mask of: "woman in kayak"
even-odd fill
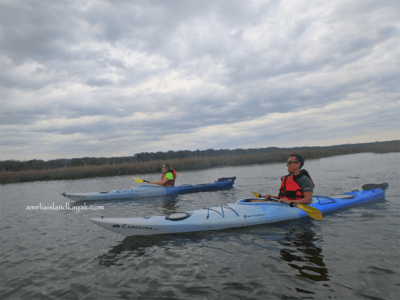
[[[282,177],[281,181],[281,185],[280,189],[279,196],[273,196],[269,194],[263,196],[267,199],[271,198],[278,198],[280,202],[284,201],[289,203],[292,202],[298,204],[310,204],[312,200],[313,190],[315,185],[310,176],[306,170],[301,170],[304,164],[304,159],[300,155],[296,154],[292,154],[286,163],[288,171],[288,175]],[[254,200],[255,202],[260,201],[266,201],[264,200]]]
[[[160,185],[166,187],[173,187],[176,179],[177,175],[176,171],[168,164],[163,164],[162,169],[161,181],[149,181],[149,183],[154,184]]]

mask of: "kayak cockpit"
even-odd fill
[[[257,198],[244,198],[246,199],[242,199],[235,202],[236,204],[245,205],[267,205],[278,204],[278,202],[274,201],[266,201],[268,200],[262,201],[257,201],[253,202],[253,200],[261,200]]]
[[[189,216],[190,218],[190,214],[185,212],[186,213],[177,213],[171,214],[165,217],[166,220],[175,221],[180,221],[188,218]]]

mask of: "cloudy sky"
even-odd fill
[[[268,1],[248,0],[134,0],[90,0],[86,1],[74,0],[0,0],[0,32],[1,160],[53,159],[57,158],[130,156],[140,152],[190,150],[309,146],[381,141],[400,139],[400,83],[400,2],[395,0],[272,0]]]

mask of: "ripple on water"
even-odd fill
[[[2,269],[0,299],[21,299],[188,299],[324,299],[328,298],[347,299],[397,299],[399,291],[398,276],[399,220],[398,204],[399,176],[389,166],[398,159],[398,154],[377,155],[364,154],[360,155],[336,157],[306,162],[308,170],[317,182],[317,194],[336,194],[356,189],[365,183],[386,181],[390,184],[386,199],[324,216],[323,221],[306,220],[212,232],[146,237],[124,237],[102,229],[89,221],[90,217],[124,217],[160,215],[229,203],[251,195],[253,188],[262,193],[279,186],[279,177],[286,171],[281,164],[265,165],[235,168],[222,168],[204,171],[180,172],[186,183],[199,180],[213,181],[217,178],[240,174],[234,188],[226,191],[180,195],[176,197],[94,203],[105,207],[103,211],[26,211],[25,206],[51,203],[65,205],[65,199],[57,193],[64,191],[92,191],[132,186],[132,181],[129,176],[101,179],[31,183],[2,186],[2,216],[0,220],[0,265]],[[145,178],[156,179],[159,174],[146,174]]]

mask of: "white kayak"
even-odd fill
[[[166,234],[218,230],[279,222],[307,217],[306,209],[301,209],[297,207],[292,207],[287,204],[267,201],[263,202],[251,202],[255,198],[250,198],[237,201],[233,203],[181,213],[177,213],[167,216],[158,216],[135,218],[91,218],[92,222],[106,229],[126,236]],[[379,185],[375,184],[364,185],[362,191],[355,191],[336,196],[329,197],[325,196],[314,196],[311,205],[304,205],[305,207],[323,214],[377,199],[383,198],[388,184],[384,183]]]

